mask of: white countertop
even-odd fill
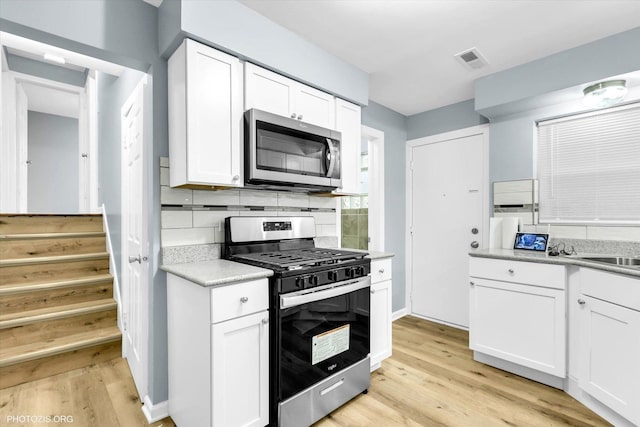
[[[198,284],[202,286],[211,287],[232,283],[269,277],[273,275],[273,271],[266,269],[221,259],[216,260],[165,265],[160,267],[162,270]]]
[[[568,265],[572,265],[592,268],[610,272],[640,277],[640,268],[620,266],[586,260],[573,256],[549,256],[546,254],[534,253],[530,253],[523,251],[515,251],[511,249],[483,249],[475,251],[469,252],[469,256],[477,257],[501,259],[552,264]],[[599,254],[582,254],[581,252],[580,256],[615,256],[617,255]]]

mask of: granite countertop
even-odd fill
[[[613,265],[581,259],[575,256],[549,256],[545,254],[520,252],[509,249],[482,249],[473,252],[469,252],[469,256],[478,257],[500,259],[542,263],[549,264],[572,265],[591,268],[616,273],[640,277],[640,268],[636,267],[629,267]],[[617,255],[599,254],[593,254],[581,253],[579,257],[590,256],[615,256]]]
[[[193,282],[202,286],[209,287],[224,285],[232,283],[269,277],[273,275],[273,271],[266,269],[222,259],[216,259],[216,260],[166,265],[162,265],[160,269]]]
[[[367,258],[369,258],[372,260],[390,258],[395,256],[395,254],[390,252],[386,252],[374,251],[357,249],[347,248],[341,248],[348,251],[359,252],[364,252],[368,253]]]

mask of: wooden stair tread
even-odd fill
[[[51,320],[109,310],[116,308],[118,303],[112,298],[96,300],[47,308],[0,315],[0,329],[9,328],[47,320]]]
[[[30,284],[8,284],[0,287],[0,296],[5,295],[39,291],[86,285],[99,283],[107,281],[113,280],[113,276],[110,274],[101,274],[98,275],[76,279],[71,279]]]
[[[75,334],[46,341],[33,343],[25,345],[9,348],[0,348],[0,368],[16,364],[81,349],[105,343],[116,341],[121,339],[122,335],[117,325],[112,327]]]
[[[20,258],[16,259],[0,260],[0,267],[18,266],[27,265],[39,264],[58,263],[72,261],[79,261],[101,259],[109,258],[109,252],[96,252],[98,253],[63,255],[43,257]]]
[[[4,241],[15,240],[49,239],[72,238],[101,237],[103,237],[107,234],[103,231],[100,232],[96,231],[94,232],[75,232],[45,233],[23,234],[0,234],[0,242]]]

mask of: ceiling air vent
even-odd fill
[[[470,69],[479,69],[483,67],[488,64],[487,60],[483,56],[475,47],[453,55],[464,65]]]

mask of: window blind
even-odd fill
[[[538,122],[537,157],[537,172],[539,183],[539,222],[547,223],[640,224],[640,104],[636,103],[603,111]]]

